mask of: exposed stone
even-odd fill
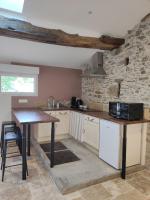
[[[115,95],[115,98],[118,94],[118,86],[116,84],[111,86],[108,88],[108,95],[114,97]]]
[[[143,71],[142,69],[141,74],[145,74],[146,73],[144,69]]]
[[[143,77],[138,79],[143,81],[144,80],[148,80],[150,78],[148,77]]]

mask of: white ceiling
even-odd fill
[[[81,68],[81,64],[87,62],[88,59],[98,50],[94,49],[77,48],[60,46],[41,43],[18,39],[4,37],[0,36],[0,62],[3,63],[20,62],[32,64],[36,64],[61,67],[70,68],[80,69]]]
[[[46,27],[58,29],[61,29],[69,33],[77,33],[81,35],[95,36],[98,37],[103,34],[106,34],[118,37],[123,36],[139,22],[146,14],[150,12],[150,0],[41,0],[25,0],[22,18],[34,24],[42,27]],[[80,68],[80,65],[88,60],[97,50],[92,49],[76,48],[59,46],[40,43],[23,40],[4,37],[0,37],[0,62],[5,62],[5,63],[13,61],[47,65],[62,67],[76,68]],[[90,11],[92,14],[87,13]]]
[[[108,34],[116,36],[124,36],[129,29],[133,28],[133,26],[137,24],[146,14],[150,12],[150,0],[41,0],[25,0],[24,8],[23,13],[27,20],[32,22],[38,25],[49,27],[59,28],[68,31],[66,32],[77,33],[84,35],[99,36],[102,34]],[[89,11],[92,11],[92,14],[88,14]]]

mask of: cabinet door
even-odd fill
[[[57,123],[56,124],[56,135],[64,134],[68,134],[69,132],[69,111],[55,111],[55,117],[59,119],[61,121]]]
[[[73,135],[73,111],[70,111],[70,115],[69,126],[69,133],[72,137]]]
[[[50,137],[51,133],[51,123],[42,123],[38,125],[38,136],[41,137]]]
[[[127,147],[126,162],[127,166],[132,166],[138,164],[140,164],[141,160],[141,141],[142,125],[140,124],[131,124],[133,125],[128,125],[127,128]]]
[[[83,141],[90,145],[96,149],[99,149],[99,119],[97,118],[92,117],[88,116],[86,116],[84,120],[84,126]]]
[[[71,111],[70,114],[70,123],[69,132],[71,136],[77,140],[82,142],[83,127],[83,123],[84,115],[80,113],[73,111]]]

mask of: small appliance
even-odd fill
[[[77,99],[76,102],[76,108],[80,108],[81,105],[83,105],[83,101],[81,99]]]
[[[139,120],[143,119],[143,115],[144,109],[143,103],[133,103],[117,102],[109,102],[109,115],[113,116],[114,117],[119,119],[130,120]]]
[[[76,108],[76,99],[77,99],[74,95],[71,99],[71,108]]]
[[[71,99],[71,108],[80,108],[81,105],[83,105],[83,101],[82,100],[78,98],[73,96]]]

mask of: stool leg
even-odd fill
[[[2,142],[1,144],[1,169],[2,171],[3,159],[3,152],[4,154],[3,149],[4,148]]]
[[[7,142],[5,142],[3,153],[3,157],[2,166],[2,183],[4,181],[4,177],[5,169],[6,160],[7,146]]]
[[[2,158],[3,150],[3,144],[4,142],[2,138],[1,141],[1,156]],[[1,132],[1,134],[2,134],[2,133]]]
[[[27,177],[29,175],[28,170],[27,161],[26,163],[26,171]]]

